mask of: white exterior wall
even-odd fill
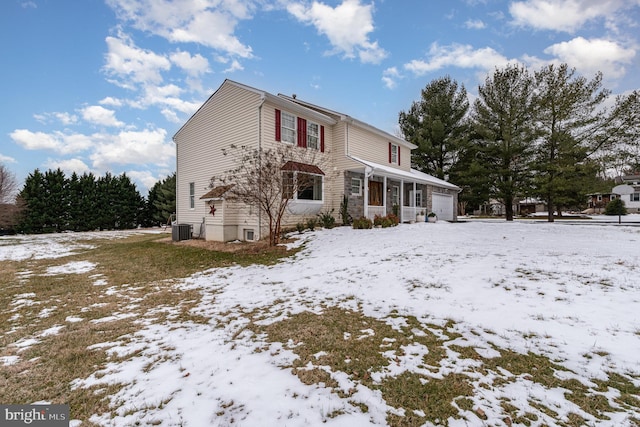
[[[320,167],[325,174],[324,179],[322,212],[327,212],[335,208],[334,217],[337,213],[339,206],[334,206],[334,202],[336,190],[336,175],[334,165],[334,145],[333,141],[334,129],[332,125],[322,123],[318,120],[294,110],[268,103],[265,103],[262,110],[262,145],[264,149],[276,148],[283,145],[291,148],[294,161],[310,164],[314,164]],[[324,153],[319,150],[299,147],[295,144],[291,144],[275,140],[275,109],[280,110],[314,123],[324,126],[325,138],[325,149]],[[309,217],[313,217],[317,215],[293,215],[287,212],[283,217],[282,227],[292,227]],[[264,231],[268,234],[268,227],[267,218],[263,218]]]
[[[219,89],[183,127],[174,138],[177,148],[177,223],[192,223],[196,235],[204,218],[211,217],[208,204],[199,199],[209,190],[210,178],[215,177],[222,177],[225,172],[233,168],[232,156],[224,156],[222,150],[232,145],[258,145],[258,107],[260,103],[260,95],[243,89],[231,84],[224,84]],[[235,206],[227,206],[225,210],[225,224],[251,223],[257,228],[257,217],[253,218],[248,217],[244,209],[239,209]],[[192,210],[189,205],[189,182],[195,182],[195,206]],[[227,228],[225,232],[228,236],[230,232]],[[216,181],[216,185],[221,185],[220,181]]]

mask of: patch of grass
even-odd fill
[[[32,259],[0,262],[0,356],[19,356],[17,363],[0,367],[0,402],[19,403],[46,401],[70,404],[71,418],[83,420],[83,425],[94,425],[86,420],[93,414],[110,413],[110,398],[122,388],[121,384],[99,385],[87,388],[73,387],[73,380],[86,378],[105,368],[109,362],[120,362],[139,353],[134,353],[120,357],[108,354],[105,347],[88,348],[100,343],[126,344],[130,335],[140,329],[139,319],[148,322],[193,322],[204,323],[211,320],[192,311],[201,301],[200,291],[180,289],[176,280],[206,269],[231,265],[272,264],[289,254],[281,248],[257,252],[247,246],[231,252],[220,252],[162,241],[163,235],[143,234],[114,240],[100,239],[84,241],[75,254],[55,259]],[[74,261],[89,261],[97,266],[89,273],[46,275],[48,267],[65,265]],[[22,349],[16,345],[33,338],[40,341]],[[57,334],[42,336],[43,332],[55,326],[61,326]],[[160,363],[168,356],[160,352],[152,363]],[[95,286],[96,279],[102,280],[104,285]],[[77,322],[68,320],[71,315]]]
[[[620,390],[620,397],[615,400],[620,405],[634,411],[638,409],[637,395],[640,391],[629,378],[612,373],[608,381],[595,381],[599,388],[595,390],[574,379],[563,379],[558,372],[570,372],[566,368],[544,356],[530,352],[525,354],[492,346],[499,353],[497,357],[483,358],[472,345],[464,346],[465,338],[458,332],[454,320],[447,320],[444,325],[425,324],[410,316],[402,317],[396,311],[388,316],[393,328],[382,319],[373,319],[356,312],[329,306],[320,314],[303,312],[267,326],[249,325],[252,329],[265,335],[270,342],[280,342],[300,357],[290,366],[305,384],[322,384],[333,389],[341,397],[352,397],[351,392],[340,389],[331,379],[332,373],[345,372],[351,381],[379,391],[387,404],[397,410],[387,413],[387,423],[392,426],[416,426],[431,423],[437,425],[446,424],[448,419],[465,419],[471,411],[480,419],[487,420],[486,409],[515,425],[538,425],[542,416],[556,419],[559,425],[574,426],[585,422],[584,413],[603,420],[609,419],[608,413],[621,410],[612,406],[603,394],[610,387]],[[561,388],[566,390],[565,398],[579,407],[583,413],[574,413],[562,421],[558,419],[559,414],[542,402],[532,400],[522,407],[516,407],[511,401],[503,400],[498,408],[480,408],[475,406],[473,397],[482,390],[491,390],[523,380],[538,384],[548,389]],[[391,375],[391,363],[401,366],[407,346],[426,348],[419,371],[403,370],[398,375]],[[254,314],[263,321],[266,317]],[[352,405],[359,406],[352,398]],[[451,365],[458,367],[452,372]]]
[[[473,388],[470,383],[470,378],[462,374],[448,374],[441,379],[425,377],[414,373],[405,372],[397,376],[385,378],[379,388],[382,392],[384,398],[389,405],[399,408],[403,408],[409,412],[416,410],[423,411],[426,415],[426,419],[437,424],[445,422],[449,417],[460,418],[458,409],[453,404],[454,400],[460,397],[473,396]],[[395,425],[404,425],[403,421]]]

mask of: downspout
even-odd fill
[[[261,166],[262,144],[262,119],[261,121],[262,113],[262,107],[265,101],[265,94],[261,94],[260,103],[258,107],[258,149],[259,156],[258,160],[259,164],[259,170],[261,174]],[[261,240],[262,236],[261,232],[262,218],[260,206],[258,206],[258,220],[257,241]],[[259,179],[259,187],[262,185],[260,177]]]
[[[172,139],[175,145],[176,155],[176,178],[175,182],[176,206],[175,219],[175,223],[178,224],[178,202],[176,201],[180,200],[178,190],[179,192],[179,183],[178,176],[179,178],[178,169],[178,144],[174,135]]]

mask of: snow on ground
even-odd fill
[[[362,311],[365,315],[383,319],[393,312],[414,316],[425,323],[442,324],[451,319],[456,329],[486,357],[496,356],[489,343],[523,353],[532,352],[545,355],[573,372],[581,381],[605,377],[606,371],[640,375],[640,228],[614,225],[603,226],[532,222],[471,222],[452,224],[441,221],[435,224],[419,223],[386,229],[356,230],[344,227],[304,234],[305,248],[294,257],[274,266],[231,267],[204,271],[183,280],[180,287],[201,291],[203,301],[193,312],[213,319],[207,324],[175,321],[161,325],[142,320],[139,332],[118,342],[100,344],[115,356],[140,353],[124,361],[110,363],[105,369],[73,382],[74,388],[121,381],[127,385],[110,399],[118,407],[114,419],[108,414],[95,414],[90,421],[107,426],[158,424],[166,425],[205,426],[241,425],[284,426],[331,425],[336,426],[383,425],[389,408],[378,392],[358,384],[350,400],[365,403],[370,410],[364,414],[326,387],[304,384],[288,369],[281,369],[297,356],[285,345],[266,343],[246,329],[252,309],[273,314],[272,322],[305,310],[320,312],[324,306],[338,305]],[[531,395],[551,404],[560,417],[579,410],[558,390],[518,380],[500,390],[501,395],[485,389],[475,401],[499,406],[499,397],[505,396],[524,405]],[[612,414],[608,422],[581,414],[594,425],[626,425],[625,413]],[[502,419],[488,409],[486,425],[502,425]],[[416,364],[407,358],[403,370]],[[425,348],[417,348],[406,355],[419,354]],[[452,421],[450,425],[466,425],[461,421]],[[0,259],[7,259],[0,245]],[[348,384],[349,378],[333,378]],[[255,351],[268,345],[269,351]]]
[[[45,259],[58,258],[70,255],[79,251],[92,248],[93,246],[77,242],[78,240],[99,239],[110,239],[123,238],[135,233],[144,232],[160,232],[159,228],[158,230],[137,230],[72,233],[33,235],[26,235],[4,236],[0,237],[0,261],[4,260],[19,261],[31,258],[38,259]]]

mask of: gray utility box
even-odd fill
[[[192,224],[174,224],[172,227],[172,240],[175,241],[190,240],[192,233]]]

